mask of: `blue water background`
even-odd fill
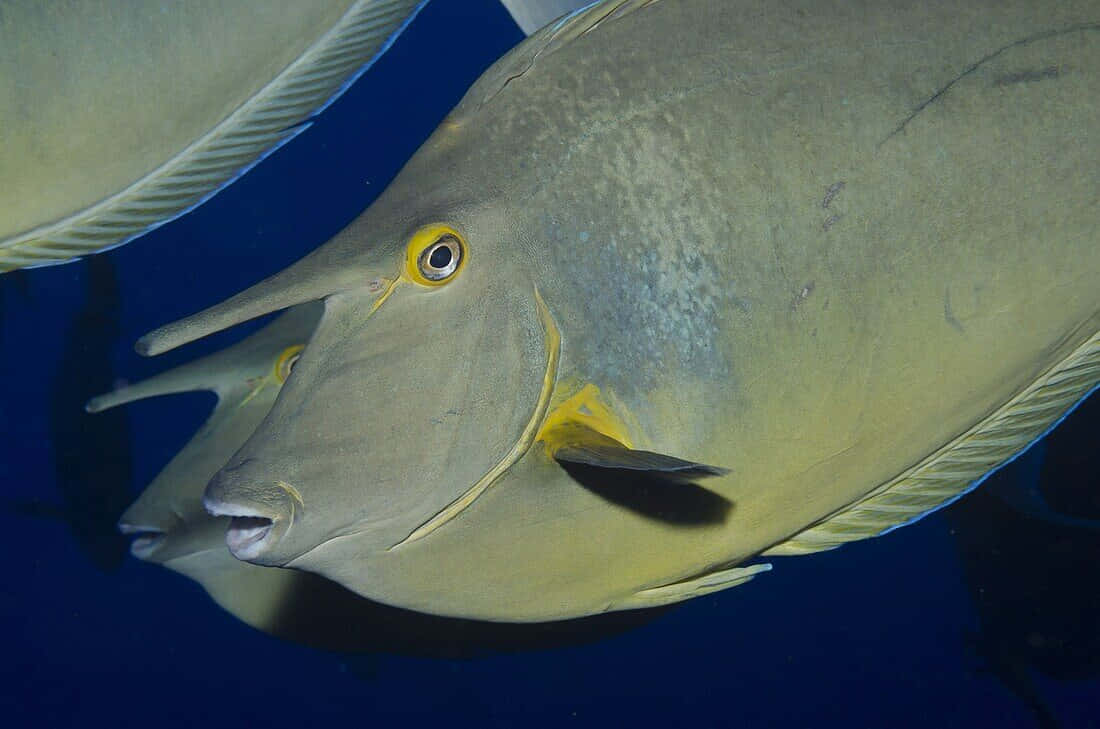
[[[355,659],[295,646],[253,631],[216,607],[197,585],[174,573],[127,557],[122,569],[108,574],[95,568],[62,521],[0,511],[0,537],[5,571],[1,602],[0,722],[6,727],[267,727],[424,725],[557,727],[634,726],[749,727],[1033,727],[1034,720],[1024,704],[987,671],[966,638],[979,629],[948,523],[940,514],[885,537],[804,558],[775,560],[776,569],[746,585],[686,604],[646,626],[590,645],[466,660],[438,660],[382,654]],[[111,254],[121,281],[121,334],[113,344],[114,371],[133,382],[235,341],[257,325],[245,325],[150,361],[131,351],[138,335],[222,299],[289,264],[336,233],[373,199],[483,69],[521,37],[496,0],[433,1],[385,57],[297,139],[196,211]],[[5,499],[58,501],[47,406],[60,366],[67,331],[85,301],[86,263],[30,271],[25,290],[3,287],[0,461]],[[212,406],[212,395],[195,394],[139,402],[128,408],[132,432],[134,496],[190,437]],[[1100,726],[1100,680],[1060,682],[1036,676],[1036,684],[1066,727]]]

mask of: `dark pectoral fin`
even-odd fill
[[[554,458],[576,482],[605,499],[655,520],[687,525],[704,525],[724,522],[734,506],[731,501],[694,483],[702,478],[724,475],[729,470],[649,451],[631,449],[613,439],[586,428],[573,426],[568,440],[553,450]]]
[[[589,444],[567,445],[560,448],[555,452],[554,457],[558,461],[604,468],[639,472],[656,479],[680,483],[685,483],[708,477],[726,475],[729,469],[703,464],[649,451],[629,449],[617,443],[611,444]]]

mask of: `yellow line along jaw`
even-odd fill
[[[539,318],[544,331],[547,357],[542,386],[532,415],[517,441],[509,452],[468,490],[398,543],[387,550],[392,551],[424,537],[456,517],[488,489],[499,477],[516,463],[533,445],[547,413],[557,377],[560,358],[561,336],[556,324],[536,287],[535,296]]]
[[[280,384],[286,381],[290,374],[300,354],[304,349],[304,345],[293,345],[283,350],[277,359],[273,369],[272,373],[275,378]]]

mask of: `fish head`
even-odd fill
[[[556,345],[552,325],[532,283],[510,281],[487,248],[479,262],[476,233],[459,225],[427,224],[408,235],[407,250],[395,252],[393,266],[402,270],[379,296],[352,290],[327,298],[321,326],[264,425],[208,486],[204,500],[210,512],[234,517],[226,538],[235,556],[265,564],[286,564],[331,539],[355,539],[365,551],[382,552],[404,541],[470,493],[492,481],[528,450],[551,388]],[[438,286],[421,273],[447,267],[431,265],[459,261],[452,280]]]
[[[203,501],[213,515],[232,517],[226,541],[236,557],[264,565],[309,566],[308,553],[330,540],[355,540],[363,553],[382,554],[453,512],[522,457],[531,446],[554,384],[559,339],[553,319],[539,295],[534,248],[498,203],[454,195],[454,187],[409,186],[398,180],[371,208],[333,240],[290,268],[219,306],[150,335],[138,347],[154,353],[237,321],[310,298],[325,301],[322,319],[273,408],[253,435],[209,483]]]
[[[217,395],[216,407],[202,427],[173,458],[118,520],[119,530],[134,537],[130,552],[140,559],[174,568],[179,564],[195,565],[196,555],[214,551],[224,552],[223,537],[229,519],[211,517],[202,506],[202,493],[208,481],[254,431],[272,405],[282,385],[290,375],[321,313],[320,304],[307,304],[291,310],[255,334],[229,348],[90,401],[86,409],[95,412],[139,399],[183,391],[211,391]]]

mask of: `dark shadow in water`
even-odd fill
[[[347,653],[381,653],[433,658],[464,659],[499,653],[541,650],[593,642],[645,625],[671,609],[667,607],[606,613],[578,619],[529,624],[501,623],[435,616],[389,606],[363,598],[329,580],[303,572],[290,592],[271,630],[276,636],[318,648]]]
[[[21,269],[0,274],[0,341],[2,341],[4,331],[7,297],[16,293],[26,300],[30,296],[29,279],[26,271]]]
[[[970,594],[980,619],[980,634],[972,641],[990,670],[1030,707],[1039,725],[1045,729],[1060,726],[1033,681],[1033,670],[1057,680],[1091,679],[1100,675],[1100,529],[1055,523],[1040,510],[1020,510],[1021,500],[1002,497],[1009,490],[1034,487],[1033,479],[1038,478],[1038,493],[1050,508],[1065,516],[1087,519],[1100,517],[1100,492],[1096,475],[1100,470],[1100,451],[1097,447],[1097,434],[1100,430],[1100,396],[1094,395],[1071,415],[1037,449],[991,477],[986,484],[945,511],[956,540]]]
[[[606,500],[653,520],[684,526],[704,526],[725,523],[734,507],[733,503],[724,497],[693,483],[679,483],[641,474],[637,471],[601,467],[569,462],[559,463],[572,478],[582,486]]]
[[[119,567],[128,551],[128,541],[117,532],[116,521],[131,500],[131,441],[129,420],[125,409],[120,408],[92,416],[84,412],[84,404],[90,397],[113,389],[112,347],[120,336],[119,287],[112,260],[101,254],[75,264],[88,267],[86,302],[66,335],[63,359],[51,389],[50,418],[51,440],[57,483],[62,503],[57,508],[46,505],[16,505],[24,513],[55,514],[67,522],[81,549],[99,570],[112,571]]]

